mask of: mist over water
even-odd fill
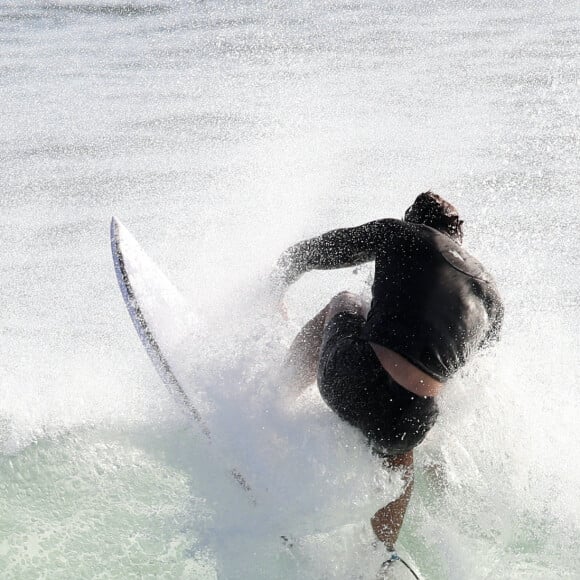
[[[400,540],[427,578],[576,578],[580,572],[580,466],[574,449],[580,437],[579,351],[580,269],[578,166],[580,20],[575,2],[350,2],[8,2],[0,6],[0,304],[0,570],[5,578],[126,578],[371,578],[381,554],[372,553],[367,520],[375,503],[396,490],[347,427],[330,414],[312,389],[292,408],[272,369],[295,332],[338,290],[364,291],[370,268],[307,274],[288,294],[290,321],[286,326],[253,305],[269,267],[288,244],[325,230],[401,214],[417,193],[432,188],[457,204],[466,221],[466,246],[495,274],[507,304],[503,340],[453,379],[442,398],[440,422],[417,452],[417,485]],[[270,493],[258,510],[243,505],[237,488],[215,489],[219,468],[165,390],[137,340],[116,284],[109,249],[108,222],[116,214],[192,303],[207,334],[200,344],[183,345],[195,380],[226,401],[227,416],[211,419],[239,443],[231,451]],[[294,552],[279,544],[278,535],[287,531],[298,537]]]

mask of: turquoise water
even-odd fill
[[[399,216],[417,193],[431,187],[457,204],[466,219],[466,245],[495,273],[507,303],[503,342],[477,360],[450,384],[442,399],[441,421],[417,453],[418,485],[400,541],[428,579],[573,578],[579,575],[580,467],[575,453],[580,407],[578,360],[579,343],[578,58],[579,19],[573,2],[372,2],[84,2],[8,1],[0,7],[1,214],[0,221],[0,576],[7,578],[371,578],[381,554],[372,553],[366,519],[381,490],[391,490],[346,430],[310,392],[297,408],[285,408],[283,385],[271,382],[268,366],[300,325],[340,289],[362,290],[369,271],[312,273],[299,282],[288,297],[290,323],[282,329],[251,321],[253,293],[284,246],[324,230],[386,216]],[[195,375],[231,402],[228,428],[240,435],[237,451],[257,480],[273,490],[259,510],[244,506],[235,487],[216,487],[220,469],[159,382],[135,335],[116,286],[108,242],[108,222],[115,213],[215,329],[203,344],[183,347]],[[269,436],[243,438],[244,429],[260,422]],[[293,552],[278,541],[280,530],[298,535]]]
[[[69,578],[124,577],[134,576],[167,578],[208,576],[202,562],[180,556],[189,549],[196,538],[185,531],[178,533],[178,526],[186,527],[193,518],[207,517],[207,507],[191,496],[190,475],[183,466],[171,465],[161,453],[163,442],[162,434],[141,433],[138,438],[135,431],[111,432],[101,430],[80,432],[29,446],[19,454],[2,462],[2,511],[4,515],[1,557],[5,577],[26,578],[53,577]]]

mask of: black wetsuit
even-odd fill
[[[335,230],[292,246],[280,258],[277,273],[282,286],[288,286],[308,270],[341,268],[375,260],[375,277],[372,290],[372,304],[366,321],[345,313],[337,315],[325,330],[319,372],[319,388],[324,399],[342,418],[363,430],[372,441],[388,452],[399,453],[414,447],[423,439],[438,414],[434,399],[418,397],[395,383],[382,367],[368,343],[372,342],[391,349],[437,380],[445,381],[466,362],[470,355],[497,336],[503,319],[503,304],[493,280],[480,263],[448,236],[430,227],[393,219],[383,219],[352,228]]]

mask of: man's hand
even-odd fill
[[[282,317],[283,320],[288,321],[289,317],[288,313],[287,306],[284,299],[279,300],[276,305],[276,310],[278,314]]]

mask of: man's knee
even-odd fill
[[[385,468],[390,469],[402,469],[405,474],[412,473],[413,466],[414,460],[414,454],[413,449],[409,450],[409,451],[395,455],[391,455],[384,458],[383,464]]]
[[[332,298],[327,307],[326,312],[326,323],[337,314],[341,312],[348,312],[352,314],[364,316],[363,312],[364,310],[364,306],[361,297],[351,292],[343,291]]]

